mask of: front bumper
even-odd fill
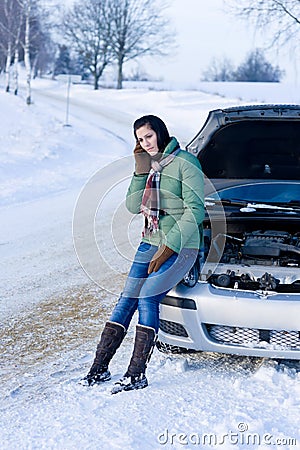
[[[206,282],[200,281],[193,289],[180,285],[170,291],[161,304],[159,340],[170,345],[198,351],[205,351],[252,356],[291,359],[300,359],[300,294],[280,294],[272,292],[267,293],[215,287]]]

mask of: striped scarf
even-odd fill
[[[151,169],[149,173],[143,195],[142,200],[140,211],[144,216],[144,228],[142,234],[142,238],[146,235],[150,235],[158,231],[159,225],[159,217],[161,212],[160,207],[160,183],[161,173],[162,169],[172,162],[180,150],[179,143],[172,153],[167,156],[158,162],[153,160],[151,162]]]

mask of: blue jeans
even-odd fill
[[[159,304],[169,290],[171,289],[183,278],[193,265],[198,254],[198,250],[185,248],[178,254],[174,253],[168,260],[163,263],[157,272],[153,272],[148,275],[148,267],[150,262],[158,247],[147,243],[141,242],[138,248],[122,293],[113,311],[109,320],[121,324],[127,329],[135,311],[138,310],[139,316],[138,324],[151,327],[158,332],[159,324]]]

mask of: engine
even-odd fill
[[[240,239],[235,236],[226,235],[226,241],[224,251],[220,261],[225,263],[253,264],[285,266],[300,266],[300,237],[299,233],[292,235],[288,232],[284,231],[269,230],[265,231],[255,231],[248,233],[244,233]]]
[[[266,290],[290,292],[300,292],[300,281],[299,277],[300,259],[300,232],[293,234],[285,231],[268,230],[266,231],[257,231],[247,232],[237,235],[218,235],[215,239],[210,242],[210,247],[216,250],[213,259],[218,258],[220,264],[219,269],[214,273],[208,274],[208,282],[217,286],[225,288],[229,288],[253,290]],[[225,238],[225,245],[223,253],[218,255],[218,251],[221,247],[219,241]],[[287,272],[291,274],[290,282],[286,282]],[[206,245],[207,252],[209,250]]]

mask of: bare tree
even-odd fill
[[[161,0],[108,0],[108,13],[105,18],[111,25],[111,45],[114,58],[117,62],[118,68],[118,75],[117,88],[122,89],[123,71],[123,64],[127,61],[132,60],[145,55],[165,55],[174,49],[175,33],[170,30],[169,20],[163,17],[162,12],[168,7],[169,3]]]
[[[26,73],[26,102],[29,106],[32,102],[31,95],[31,66],[30,49],[31,37],[30,32],[31,26],[31,22],[33,11],[33,4],[34,0],[17,0],[19,1],[23,11],[25,26],[25,33],[24,40],[22,43],[24,51],[24,61]]]
[[[300,0],[225,0],[229,12],[247,19],[254,20],[258,28],[269,31],[271,34],[271,45],[277,43],[279,46],[284,45],[288,42],[297,43],[300,31]]]
[[[279,82],[282,77],[284,72],[280,70],[278,66],[274,66],[267,61],[261,49],[256,49],[248,54],[245,60],[236,70],[233,75],[234,81],[238,81],[261,82]]]
[[[24,60],[26,71],[26,100],[27,104],[31,104],[31,59],[32,43],[34,36],[33,29],[33,25],[37,18],[37,0],[3,0],[0,10],[0,26],[2,47],[6,45],[6,91],[10,91],[10,70],[12,62],[14,62],[14,93],[17,94],[18,90],[18,65],[21,53]]]
[[[14,62],[14,94],[17,95],[18,93],[18,74],[19,76],[18,67],[19,60],[20,44],[21,31],[22,23],[22,14],[19,14],[18,21],[19,23],[16,29],[15,40]]]
[[[233,75],[233,66],[231,62],[228,58],[224,58],[220,60],[213,58],[208,68],[204,71],[203,76],[203,81],[232,81]]]
[[[6,81],[6,92],[10,92],[11,76],[11,65],[14,58],[18,58],[19,43],[20,39],[22,22],[22,12],[18,0],[3,0],[0,4],[0,46],[6,61],[5,65]],[[16,79],[16,71],[15,73],[15,81]],[[16,87],[15,92],[16,94]]]
[[[51,32],[53,28],[53,17],[49,16],[49,12],[39,7],[35,12],[32,18],[30,34],[30,51],[32,75],[34,79],[37,75],[42,76],[47,69],[53,70],[57,48],[52,38]]]
[[[94,89],[97,90],[99,86],[99,80],[102,75],[105,67],[112,62],[111,41],[111,27],[109,21],[105,20],[107,13],[107,8],[108,0],[81,0],[74,4],[70,11],[65,14],[64,19],[64,34],[82,60],[85,67],[89,69],[94,78]]]

